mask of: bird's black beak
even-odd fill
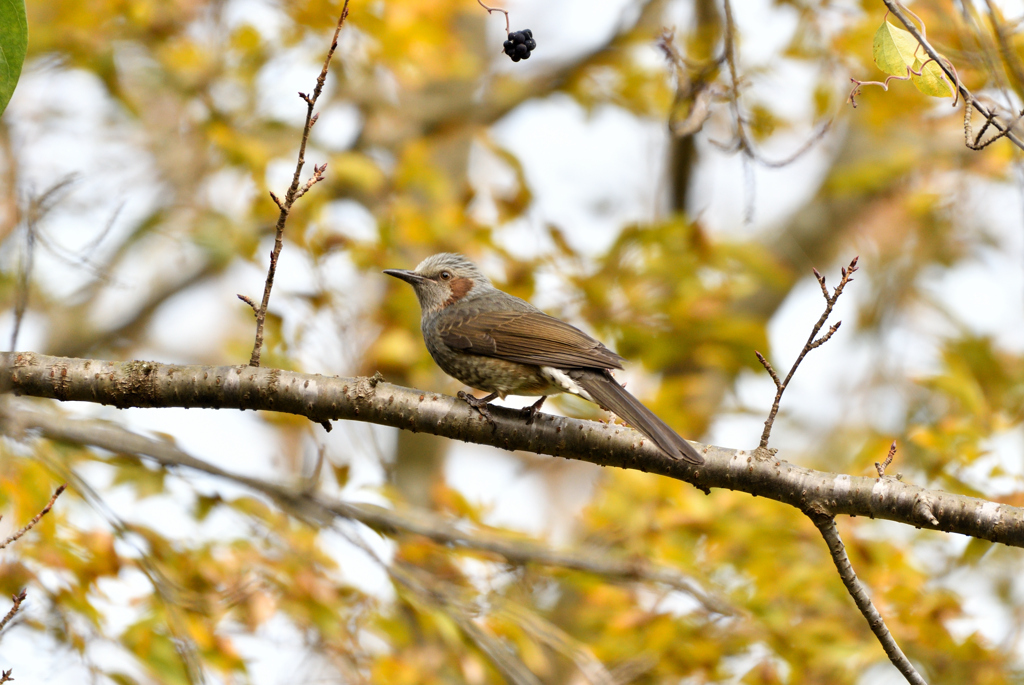
[[[400,279],[414,286],[424,281],[424,277],[413,271],[396,269],[383,270],[383,273]]]

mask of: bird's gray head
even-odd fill
[[[494,288],[491,282],[475,265],[462,255],[451,253],[440,253],[428,257],[412,271],[404,270],[385,270],[384,273],[395,277],[410,283],[414,288],[424,314],[436,312],[461,300],[473,298]]]

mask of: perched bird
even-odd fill
[[[460,391],[459,396],[489,418],[487,402],[508,395],[542,396],[533,406],[524,410],[530,423],[548,395],[568,392],[584,398],[615,414],[652,440],[668,456],[701,465],[705,460],[697,450],[623,388],[611,375],[610,369],[621,369],[624,359],[576,327],[548,315],[525,301],[496,289],[478,267],[460,254],[442,253],[427,258],[414,270],[387,270],[383,272],[413,285],[422,310],[421,328],[426,346],[434,360],[447,374],[469,386],[491,393],[481,399]]]

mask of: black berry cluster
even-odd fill
[[[531,29],[523,29],[525,30],[508,33],[508,38],[503,44],[505,54],[509,55],[514,63],[524,59],[529,59],[531,52],[536,48],[536,43],[533,38]]]

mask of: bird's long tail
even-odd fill
[[[669,456],[699,465],[704,463],[704,459],[698,451],[657,416],[628,392],[606,371],[583,369],[575,369],[568,372],[570,377],[582,388],[588,392],[596,403],[606,410],[612,412],[649,438]]]

